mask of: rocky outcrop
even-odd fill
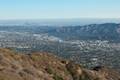
[[[69,62],[66,66],[66,67],[72,76],[73,78],[73,80],[120,80],[120,73],[118,71],[111,69],[107,67],[101,66],[94,67],[93,69],[89,70],[82,67],[78,64],[72,63],[74,62]]]
[[[98,66],[90,70],[84,68],[80,65],[79,64],[75,64],[74,62],[61,59],[51,54],[47,53],[42,53],[38,52],[30,54],[23,54],[15,53],[15,52],[8,49],[0,49],[0,80],[120,80],[120,76],[119,72],[116,71],[106,67],[100,66]]]

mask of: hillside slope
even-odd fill
[[[120,74],[116,71],[105,67],[99,66],[100,67],[96,67],[92,70],[89,70],[84,68],[80,65],[70,61],[63,60],[51,54],[47,53],[36,53],[38,52],[31,54],[21,54],[15,53],[12,51],[8,49],[0,49],[0,80],[120,80]]]
[[[75,39],[84,40],[119,40],[120,38],[120,24],[110,23],[107,23],[103,24],[93,24],[82,26],[76,26],[62,27],[52,30],[48,32],[50,34],[61,38],[70,40],[72,39],[73,41],[73,39],[77,40]]]

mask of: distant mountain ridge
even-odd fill
[[[100,18],[102,19],[98,18],[70,18],[68,19],[29,19],[23,20],[25,19],[21,20],[23,19],[19,20],[20,19],[16,20],[0,20],[0,25],[9,25],[13,26],[18,25],[32,25],[47,26],[54,26],[59,27],[64,26],[68,27],[67,26],[79,25],[83,26],[81,25],[95,24],[110,23],[119,23],[120,21],[120,19],[118,18]]]
[[[35,25],[28,24],[30,25],[26,24],[28,25],[16,25],[12,26],[6,25],[8,26],[4,25],[1,25],[0,27],[0,31],[4,31],[17,32],[26,32],[38,34],[46,34],[54,36],[59,37],[62,39],[69,40],[111,40],[120,41],[120,24],[114,23],[105,23],[103,24],[92,24],[81,26],[80,25],[72,26],[73,25],[69,26],[58,27],[52,26],[42,26],[35,24],[37,25],[33,24]]]
[[[92,39],[95,40],[93,39],[97,40],[95,39],[104,40],[116,40],[120,39],[120,24],[112,23],[106,23],[104,24],[93,24],[82,26],[75,26],[63,27],[57,28],[53,30],[50,30],[48,33],[52,35],[66,39],[79,39],[88,40]]]

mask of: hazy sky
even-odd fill
[[[120,18],[120,0],[0,0],[0,19],[36,19],[59,18]]]

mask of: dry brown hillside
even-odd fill
[[[0,80],[120,80],[120,75],[117,71],[104,67],[96,67],[92,70],[89,70],[82,67],[78,64],[75,64],[74,62],[63,60],[51,54],[47,53],[43,53],[37,52],[39,53],[34,53],[27,55],[29,54],[24,54],[14,53],[14,51],[7,49],[0,49]]]

